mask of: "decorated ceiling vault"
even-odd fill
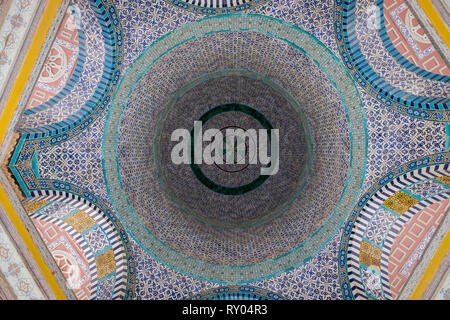
[[[1,117],[0,299],[450,299],[449,255],[450,161],[450,73],[445,1],[363,0],[216,0],[72,0],[8,0],[0,2],[0,87]],[[227,147],[229,129],[260,133],[214,153],[215,163],[198,161],[195,146],[207,147],[206,132],[215,132],[208,140]],[[173,162],[176,129],[187,131],[186,160],[197,159],[188,163]],[[276,132],[267,138],[266,153],[261,153],[261,132]],[[204,141],[196,141],[197,123],[201,123]],[[220,162],[230,153],[234,156],[231,162]],[[264,174],[270,165],[277,168],[270,175]],[[259,161],[268,154],[271,160]]]

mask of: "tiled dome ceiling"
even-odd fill
[[[103,145],[107,183],[111,190],[122,190],[110,194],[122,217],[138,216],[130,230],[134,237],[146,248],[163,261],[190,274],[213,280],[237,282],[266,277],[297,265],[311,256],[335,233],[356,199],[363,176],[366,140],[362,107],[355,88],[342,65],[324,65],[333,55],[318,41],[303,31],[262,16],[222,17],[200,21],[178,30],[147,50],[125,77],[112,104],[105,132],[108,137],[116,131],[117,141],[106,139]],[[171,135],[177,128],[193,128],[194,121],[203,119],[203,129],[234,127],[264,129],[261,117],[273,128],[279,129],[279,171],[273,176],[261,176],[258,163],[238,169],[204,164],[196,168],[171,162],[171,151],[174,146]],[[240,26],[243,31],[226,31],[230,24]],[[116,160],[111,159],[115,142],[117,143]],[[225,109],[237,103],[242,109]],[[223,110],[208,116],[222,105]],[[119,169],[107,165],[116,162]],[[148,59],[155,56],[159,58],[155,62]]]

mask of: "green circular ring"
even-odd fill
[[[223,186],[216,183],[210,179],[204,174],[199,165],[194,163],[193,159],[194,155],[194,141],[193,134],[194,128],[191,131],[191,157],[192,157],[190,166],[194,174],[200,182],[211,190],[218,193],[226,195],[241,195],[251,191],[257,188],[265,182],[270,176],[268,175],[259,175],[256,179],[249,183],[244,185],[233,187]],[[253,117],[267,130],[273,129],[273,127],[269,121],[265,117],[265,116],[256,110],[248,106],[236,103],[229,103],[227,104],[220,105],[209,110],[198,119],[204,123],[205,123],[213,117],[225,112],[241,112]],[[270,141],[271,137],[272,136],[268,135]],[[270,163],[266,166],[270,167]]]

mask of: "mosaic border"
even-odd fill
[[[180,8],[194,13],[206,15],[212,15],[227,14],[238,13],[255,7],[264,3],[269,0],[201,0],[164,0],[165,2]],[[223,2],[227,2],[226,6]]]
[[[77,34],[79,39],[78,52],[77,62],[73,69],[73,72],[70,78],[65,85],[54,97],[38,106],[33,107],[24,111],[24,115],[34,114],[50,107],[57,103],[61,100],[67,95],[68,95],[78,81],[80,76],[83,69],[86,58],[86,49],[85,44],[86,40],[86,36],[82,30],[81,25],[81,21],[74,7],[70,4],[71,13],[74,15],[78,30]]]
[[[437,74],[426,70],[412,63],[401,54],[396,48],[392,42],[387,32],[384,16],[384,0],[377,0],[377,5],[380,13],[380,17],[379,21],[380,23],[379,34],[382,41],[386,49],[391,56],[402,66],[408,70],[413,72],[420,76],[433,80],[445,82],[447,83],[450,82],[450,76],[446,76],[441,74]]]
[[[450,111],[449,113],[450,98],[437,98],[417,96],[408,93],[392,86],[385,82],[372,68],[368,63],[361,51],[359,46],[355,28],[355,18],[356,4],[357,0],[334,0],[334,27],[338,50],[347,69],[357,83],[382,104],[406,115],[424,120],[437,121],[450,121]]]
[[[133,250],[127,232],[113,212],[106,207],[101,201],[93,203],[91,199],[86,199],[79,195],[69,192],[54,190],[37,190],[32,192],[32,196],[36,199],[56,200],[73,205],[88,213],[91,213],[95,221],[105,230],[111,230],[111,225],[114,232],[118,234],[111,243],[111,246],[114,242],[114,253],[115,257],[121,257],[126,256],[121,260],[126,260],[126,263],[116,264],[117,270],[121,271],[123,269],[127,271],[116,281],[121,281],[120,284],[114,292],[114,299],[122,299],[129,300],[135,298],[135,260]],[[125,250],[120,250],[121,247]]]
[[[286,300],[283,296],[268,290],[252,286],[224,286],[203,291],[192,296],[187,299],[191,300]]]
[[[25,195],[29,196],[31,190],[48,189],[67,191],[71,190],[71,187],[61,181],[49,179],[39,179],[33,168],[32,160],[35,158],[35,153],[42,149],[49,148],[62,143],[74,137],[90,126],[103,112],[109,105],[114,92],[118,84],[122,66],[123,54],[121,25],[115,8],[111,0],[89,0],[91,5],[95,12],[102,27],[106,50],[103,77],[92,99],[88,101],[86,105],[81,108],[79,112],[84,114],[80,119],[76,114],[61,122],[50,125],[43,128],[27,129],[22,134],[9,164],[9,167]],[[87,198],[93,196],[88,193]],[[30,129],[32,133],[26,133]]]
[[[102,29],[102,34],[104,38],[105,54],[104,68],[100,82],[91,98],[74,114],[62,121],[39,128],[26,128],[21,130],[28,140],[45,139],[51,144],[59,143],[69,139],[83,130],[88,126],[107,108],[118,83],[121,73],[123,54],[123,46],[121,24],[115,7],[111,0],[89,0],[91,8],[95,13]]]
[[[74,239],[79,246],[83,251],[88,263],[91,279],[92,279],[90,291],[90,298],[94,300],[97,293],[96,289],[98,280],[97,273],[97,269],[94,257],[89,247],[86,242],[83,238],[74,228],[63,221],[63,220],[49,216],[44,215],[37,213],[32,213],[28,216],[33,219],[38,219],[50,223],[55,224],[68,234],[72,239]],[[44,200],[42,199],[30,199],[33,200]]]
[[[359,247],[358,243],[361,243],[364,231],[361,226],[367,227],[372,215],[383,202],[397,191],[403,188],[404,184],[403,179],[409,184],[432,177],[434,171],[439,172],[435,175],[445,175],[445,170],[448,171],[450,166],[450,152],[444,152],[433,155],[420,158],[406,163],[400,167],[389,172],[369,189],[365,194],[360,197],[358,202],[345,224],[340,243],[339,254],[339,263],[338,270],[343,299],[349,300],[366,297],[364,287],[359,278]],[[387,270],[387,259],[383,260],[383,270]],[[382,279],[388,282],[386,273],[382,273]],[[390,296],[390,289],[386,287],[388,296]],[[437,170],[444,170],[444,172],[440,172]]]

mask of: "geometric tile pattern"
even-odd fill
[[[448,92],[448,82],[449,76],[431,75],[423,74],[429,72],[415,67],[409,70],[401,65],[388,51],[383,42],[387,35],[377,31],[384,30],[384,19],[381,20],[376,4],[382,4],[384,0],[379,0],[375,3],[370,0],[358,0],[342,1],[334,1],[334,13],[335,33],[342,59],[352,77],[365,91],[374,97],[383,105],[410,116],[418,118],[436,121],[447,121],[450,117],[448,111],[450,100],[444,92]],[[407,59],[402,64],[411,64]]]
[[[307,262],[291,270],[267,279],[259,280],[251,283],[251,285],[273,292],[279,293],[283,292],[283,298],[297,300],[332,300],[341,299],[339,291],[339,280],[337,269],[338,263],[336,254],[339,245],[340,233],[338,232],[324,247],[322,251],[315,255]],[[154,258],[132,239],[132,244],[136,259],[136,298],[146,300],[175,300],[188,299],[194,295],[206,290],[222,286],[222,284],[192,277],[166,266],[161,262]]]
[[[419,260],[432,236],[442,220],[446,212],[450,207],[450,198],[440,202],[434,203],[424,208],[415,214],[403,227],[397,235],[391,248],[388,260],[389,285],[394,299],[400,294],[402,288],[408,279]]]
[[[431,197],[421,202],[415,198],[401,191],[413,184],[426,180],[435,179],[440,176],[448,175],[450,164],[435,165],[413,170],[403,170],[404,167],[411,168],[428,158],[423,158],[408,163],[396,170],[397,174],[388,175],[371,188],[369,193],[363,195],[346,224],[341,242],[340,269],[346,268],[344,272],[340,274],[341,285],[345,299],[368,299],[360,271],[360,263],[367,266],[380,275],[381,283],[381,288],[384,298],[389,299],[393,298],[389,286],[388,261],[391,247],[397,234],[405,223],[407,223],[422,206],[450,197],[450,193],[443,193]],[[398,215],[388,210],[385,204],[398,211],[403,215]],[[436,161],[444,161],[444,156],[436,155],[432,157]],[[374,237],[374,230],[383,230],[384,235],[378,234]],[[431,158],[424,163],[430,165]],[[371,296],[375,298],[378,296],[372,292]],[[380,227],[375,227],[376,223],[380,223]],[[377,241],[370,242],[370,238]],[[413,229],[418,232],[418,228]]]
[[[398,55],[397,60],[401,57],[405,58],[414,65],[430,72],[450,76],[450,70],[445,63],[439,53],[428,38],[420,24],[414,16],[414,15],[408,7],[404,0],[385,0],[382,4],[383,6],[386,31],[392,44],[400,55]]]
[[[381,249],[368,242],[363,240],[360,245],[360,254],[359,259],[360,263],[364,265],[373,269],[379,269],[380,265],[381,253]]]
[[[432,179],[417,183],[405,189],[409,192],[423,199],[428,198],[429,196],[437,194],[443,192],[448,192],[450,191],[450,187],[444,184],[438,182]]]
[[[397,215],[381,207],[380,207],[370,222],[366,231],[365,237],[372,242],[381,247],[385,237],[388,231],[394,222],[397,218]]]
[[[86,239],[90,245],[94,253],[95,254],[96,254],[104,250],[109,247],[109,242],[106,235],[103,230],[99,226],[95,226],[84,233],[83,235]]]
[[[283,295],[284,298],[294,300],[337,300],[342,299],[340,291],[338,269],[338,261],[339,241],[343,230],[339,230],[335,236],[326,244],[322,250],[305,263],[289,271],[271,278],[253,282],[251,284]]]
[[[108,275],[116,270],[116,267],[114,253],[111,249],[95,257],[98,273],[98,278],[100,279]]]
[[[36,159],[39,177],[45,179],[53,179],[75,184],[75,185],[84,186],[91,192],[99,196],[103,201],[107,201],[108,199],[105,183],[103,178],[101,158],[101,147],[106,113],[102,115],[92,124],[82,132],[74,139],[69,140],[50,148],[40,150],[37,154]]]
[[[36,214],[30,214],[32,220],[49,250],[66,279],[69,288],[73,290],[76,297],[81,300],[87,300],[92,298],[92,294],[96,289],[96,279],[95,274],[96,268],[93,257],[88,245],[81,235],[72,228],[58,219]]]
[[[386,200],[382,205],[400,214],[402,214],[408,210],[411,207],[419,203],[419,200],[401,191],[399,191]]]
[[[36,213],[42,219],[50,219],[53,223],[66,226],[71,229],[73,233],[84,241],[86,247],[89,252],[92,261],[91,265],[95,265],[95,268],[91,267],[92,288],[91,299],[96,299],[98,287],[98,280],[110,274],[115,281],[113,286],[109,294],[113,299],[123,299],[128,285],[127,272],[127,257],[121,235],[117,231],[109,217],[106,217],[104,213],[85,200],[70,194],[55,191],[51,191],[44,192],[39,191],[31,193],[35,201],[46,200],[52,203],[58,202],[70,205],[74,214],[64,217],[64,221],[51,214],[46,216]],[[108,294],[103,291],[103,295]]]
[[[394,170],[405,163],[424,156],[445,151],[446,134],[445,123],[422,120],[413,118],[397,112],[384,106],[368,94],[364,90],[360,90],[360,94],[364,102],[364,109],[367,123],[368,141],[368,150],[367,157],[366,172],[362,189],[365,192],[385,175],[389,172]]]

